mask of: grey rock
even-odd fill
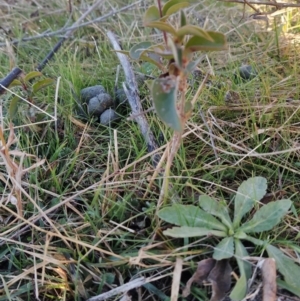
[[[257,76],[257,72],[256,71],[252,66],[248,65],[244,65],[239,68],[239,74],[242,79],[247,80],[253,79],[253,78]]]
[[[101,85],[97,85],[89,87],[88,87],[81,90],[80,92],[81,100],[85,102],[88,102],[91,98],[95,97],[100,94],[105,93],[106,93],[105,88]]]
[[[95,97],[91,98],[88,102],[88,113],[95,116],[98,116],[105,111],[105,110],[114,105],[114,102],[112,98],[109,94],[105,93],[101,93],[103,94],[100,94]]]
[[[103,125],[107,125],[111,124],[117,120],[118,118],[119,120],[119,115],[112,109],[111,108],[106,110],[101,114],[100,119],[100,123]]]
[[[121,104],[125,103],[127,101],[127,97],[125,92],[124,89],[121,88],[117,90],[116,93],[116,101],[118,105]]]

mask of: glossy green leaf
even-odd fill
[[[207,229],[208,228],[192,227],[185,226],[181,227],[174,227],[170,229],[168,229],[164,231],[163,232],[164,235],[173,237],[178,238],[198,237],[207,236],[211,236],[212,235],[220,237],[225,237],[226,233],[222,231]]]
[[[200,37],[204,38],[209,41],[214,42],[214,39],[210,36],[208,32],[204,30],[197,26],[188,24],[178,29],[176,35],[178,38],[182,38],[187,35],[191,35],[193,36]]]
[[[182,67],[182,62],[183,56],[182,47],[179,45],[174,43],[173,40],[170,40],[169,43],[173,56],[174,59],[178,68]]]
[[[158,78],[154,80],[151,90],[151,94],[156,112],[160,119],[170,127],[174,130],[179,132],[182,131],[182,126],[180,118],[179,118],[176,106],[177,90],[177,82],[168,76],[164,78]]]
[[[167,1],[163,7],[162,10],[162,14],[163,16],[167,15],[168,10],[172,8],[171,7],[176,5],[182,3],[183,1],[184,0],[169,0],[171,1]],[[188,3],[188,1],[184,1],[184,2],[184,3]]]
[[[219,221],[210,214],[207,213],[198,207],[197,206],[189,205],[174,204],[174,205],[164,208],[158,212],[158,216],[163,220],[169,223],[181,226],[198,227],[226,231],[226,227]]]
[[[220,260],[233,257],[234,251],[234,238],[232,237],[226,237],[220,241],[218,245],[214,248],[213,258],[217,260]]]
[[[154,6],[150,6],[146,11],[143,18],[143,22],[146,26],[149,23],[160,19],[160,15],[158,7],[153,5]]]
[[[199,201],[200,207],[208,213],[213,215],[219,218],[223,223],[225,225],[230,229],[232,228],[232,223],[231,219],[229,215],[227,206],[224,203],[216,201],[216,200],[206,195],[202,195],[199,197]]]
[[[280,222],[280,221],[287,212],[291,206],[292,202],[286,198],[285,200],[281,200],[269,203],[263,206],[256,212],[251,220],[243,224],[239,229],[247,233],[255,233],[266,231],[271,229]]]
[[[18,86],[22,87],[23,86],[21,81],[17,79],[14,79],[10,84],[8,88],[10,88]]]
[[[46,78],[46,79],[39,81],[34,84],[33,83],[32,90],[33,92],[32,93],[34,94],[41,90],[42,89],[43,89],[53,84],[54,82],[54,80],[50,78]]]
[[[221,33],[208,31],[207,32],[209,35],[213,40],[202,37],[196,36],[191,37],[187,42],[185,45],[185,48],[186,52],[207,51],[215,51],[226,50],[227,48],[226,36]]]
[[[239,301],[245,299],[243,298],[247,295],[248,285],[248,280],[251,276],[252,271],[251,264],[242,258],[248,256],[248,253],[241,241],[237,239],[234,240],[235,244],[235,257],[237,261],[239,268],[240,273],[240,277],[233,289],[230,295],[230,298],[235,301]]]
[[[233,222],[235,227],[238,227],[243,216],[251,210],[256,202],[261,200],[266,193],[267,187],[267,180],[262,177],[253,177],[243,182],[239,187],[236,195],[234,201],[234,220]]]
[[[165,32],[167,32],[175,36],[176,35],[176,31],[174,27],[167,23],[160,21],[159,21],[148,22],[150,23],[146,24],[147,27],[155,28]]]
[[[180,12],[180,27],[182,27],[186,25],[187,23],[186,15],[184,11],[182,9]]]
[[[156,60],[153,59],[145,54],[142,54],[140,57],[140,59],[144,61],[145,62],[147,62],[152,64],[159,68],[159,69],[163,70],[165,69],[163,69],[164,67],[164,66]]]
[[[18,110],[18,106],[20,102],[21,98],[16,95],[11,99],[9,106],[9,115],[12,120],[15,116]]]
[[[28,82],[33,79],[37,77],[39,77],[43,75],[41,72],[37,71],[32,71],[25,75],[24,80],[26,82]]]
[[[300,270],[300,266],[296,264],[293,260],[286,256],[282,251],[275,247],[271,245],[267,245],[266,250],[270,258],[274,258],[276,262],[276,265],[279,271],[284,277],[285,282],[292,288],[296,289],[299,288]],[[297,296],[300,297],[300,295]]]
[[[170,16],[170,15],[174,14],[180,10],[189,6],[189,2],[181,2],[176,4],[175,4],[170,7],[167,11],[164,16]]]
[[[196,61],[190,61],[186,67],[186,71],[190,73],[191,73],[195,70],[198,65],[203,59],[203,57],[199,57]]]
[[[129,54],[132,59],[136,60],[140,59],[140,57],[143,53],[146,50],[151,46],[152,46],[151,42],[149,42],[145,41],[147,42],[142,42],[135,45],[130,49]]]

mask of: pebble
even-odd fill
[[[239,68],[239,74],[242,79],[247,80],[253,79],[253,78],[257,76],[257,72],[256,71],[252,66],[248,65],[244,65]]]
[[[109,125],[111,124],[118,119],[119,119],[119,116],[113,109],[109,108],[102,113],[100,117],[100,123],[103,125]]]
[[[109,94],[105,93],[101,93],[103,94],[100,94],[95,97],[91,98],[88,102],[88,113],[95,116],[98,116],[104,112],[105,110],[114,105],[114,102],[112,98]]]
[[[87,102],[91,99],[95,97],[100,94],[106,93],[105,88],[101,85],[96,85],[94,86],[88,87],[81,90],[80,93],[80,94],[82,101]]]

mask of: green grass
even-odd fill
[[[104,32],[108,29],[118,33],[124,51],[138,41],[160,37],[140,25],[144,7],[137,4],[132,10],[112,17],[101,23],[79,29],[64,45],[43,71],[44,76],[60,80],[57,105],[55,101],[55,86],[49,87],[35,95],[34,104],[52,116],[57,108],[57,131],[52,119],[41,111],[38,117],[42,124],[28,118],[28,105],[22,102],[13,121],[16,140],[9,150],[11,159],[17,166],[17,170],[33,167],[22,175],[21,190],[24,218],[20,217],[11,201],[11,195],[15,196],[14,175],[7,170],[4,157],[0,159],[0,300],[33,300],[36,296],[42,300],[82,300],[110,290],[141,276],[158,278],[133,293],[132,300],[167,300],[171,291],[173,266],[178,255],[185,259],[181,282],[183,287],[195,268],[196,262],[211,255],[211,247],[217,243],[217,239],[195,240],[169,239],[161,234],[167,225],[160,223],[155,215],[162,182],[161,175],[150,185],[150,179],[155,171],[144,140],[137,125],[128,118],[128,111],[114,128],[103,127],[88,117],[79,115],[73,93],[78,94],[82,88],[102,83],[109,93],[113,93],[117,67],[119,62]],[[268,233],[268,237],[276,245],[299,253],[299,201],[300,163],[299,94],[299,48],[274,31],[266,32],[256,23],[237,22],[242,16],[242,6],[230,5],[207,1],[203,6],[199,4],[187,12],[193,24],[198,22],[191,12],[211,13],[205,28],[229,33],[230,52],[209,53],[200,69],[209,70],[209,63],[216,74],[211,78],[214,87],[203,91],[193,115],[187,125],[184,139],[172,166],[170,181],[172,188],[168,202],[180,202],[184,204],[197,204],[199,194],[206,193],[219,200],[226,199],[229,203],[242,181],[252,176],[265,176],[268,181],[268,192],[283,198],[292,198],[295,209],[275,231]],[[70,26],[91,1],[74,1],[74,14],[70,15],[61,1],[51,1],[51,8],[41,1],[40,18],[29,17],[37,8],[29,5],[16,7],[1,17],[11,39],[21,38],[24,34],[21,24],[26,24],[26,35],[33,36],[49,28],[53,31],[62,28],[70,17]],[[0,47],[0,78],[4,77],[15,63],[27,73],[33,70],[60,38],[54,37],[24,42],[14,47],[12,54],[4,47]],[[163,147],[172,134],[151,110],[146,116],[156,137],[164,137],[160,142]],[[247,82],[235,81],[234,74],[243,61],[258,69],[259,77]],[[124,0],[105,1],[100,10],[94,10],[91,19],[110,12],[112,7],[119,8],[129,4]],[[224,94],[230,88],[241,94],[242,103],[233,106],[224,104]],[[203,300],[210,296],[210,288],[193,287],[191,300]],[[9,117],[6,113],[1,120],[1,128],[7,142],[9,131]],[[205,114],[206,122],[210,126],[218,158],[216,159],[208,131],[200,115],[200,110]],[[5,93],[1,107],[4,113],[8,111],[11,94]],[[145,110],[152,106],[146,88],[143,106]],[[287,34],[297,34],[296,17],[291,13],[293,27]],[[143,70],[144,66],[135,61],[134,70]],[[120,71],[119,88],[125,79]],[[259,256],[259,250],[253,250],[252,256]],[[294,98],[294,103],[287,103],[286,98]],[[120,300],[119,295],[108,300]],[[45,159],[41,165],[33,165]],[[13,150],[20,151],[16,156]]]

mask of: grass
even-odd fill
[[[211,246],[217,241],[169,239],[162,235],[162,227],[155,215],[162,179],[158,178],[150,188],[149,184],[154,171],[146,145],[136,124],[124,117],[115,128],[107,128],[78,115],[73,94],[85,87],[101,83],[112,94],[118,61],[105,35],[105,29],[111,29],[119,35],[123,50],[142,39],[160,37],[141,27],[141,17],[145,9],[145,5],[137,5],[128,12],[116,15],[103,22],[79,29],[43,71],[45,77],[60,78],[57,105],[55,101],[55,88],[51,87],[37,94],[33,102],[53,117],[56,106],[58,116],[57,131],[53,120],[40,110],[39,118],[44,124],[37,124],[27,116],[28,106],[21,102],[17,118],[13,119],[15,140],[9,151],[0,161],[0,300],[83,300],[119,286],[141,276],[153,277],[153,281],[136,290],[131,290],[132,300],[168,300],[171,290],[173,269],[177,256],[184,258],[184,269],[181,280],[184,286],[199,260],[211,255]],[[229,201],[241,182],[254,175],[267,177],[269,187],[268,192],[276,197],[292,198],[295,209],[274,232],[267,233],[274,244],[286,249],[294,258],[299,250],[299,154],[299,44],[299,11],[289,11],[288,29],[264,30],[264,24],[243,20],[239,23],[243,13],[241,6],[206,1],[188,11],[191,22],[200,22],[201,16],[208,16],[206,27],[212,30],[220,30],[228,35],[230,48],[228,52],[208,54],[201,68],[214,71],[215,75],[212,79],[215,88],[204,90],[198,105],[186,128],[184,140],[174,161],[170,180],[173,188],[169,201],[196,205],[199,194],[205,193]],[[25,34],[32,36],[49,28],[53,31],[73,22],[87,6],[89,1],[74,1],[73,14],[69,13],[62,1],[34,1],[39,7],[39,18],[32,16],[38,7],[21,2],[10,8],[1,0],[3,29],[9,39],[21,38]],[[13,47],[13,51],[4,46],[0,48],[0,77],[4,77],[15,63],[27,73],[33,70],[55,44],[58,38],[53,37],[33,40]],[[259,77],[249,82],[234,81],[234,72],[245,61],[258,70]],[[156,137],[164,137],[160,142],[163,147],[172,134],[151,111],[147,118]],[[1,118],[2,147],[8,139],[9,129],[8,107],[11,94],[5,93],[1,107],[4,114]],[[101,9],[94,11],[91,19],[129,4],[125,0],[103,1]],[[229,105],[224,104],[224,94],[230,88],[241,94],[241,104]],[[210,294],[209,287],[193,287],[191,300],[207,299]],[[208,131],[200,116],[200,110],[204,112],[219,156],[216,160]],[[13,197],[19,191],[21,197],[24,219],[18,214]],[[16,166],[11,173],[5,164],[10,159]],[[143,105],[146,110],[151,102],[146,93]],[[135,70],[142,70],[143,66],[134,62]],[[124,79],[121,71],[119,87]],[[115,296],[109,300],[118,300],[121,296]],[[251,255],[259,255],[255,249]],[[17,179],[18,171],[22,179]]]

